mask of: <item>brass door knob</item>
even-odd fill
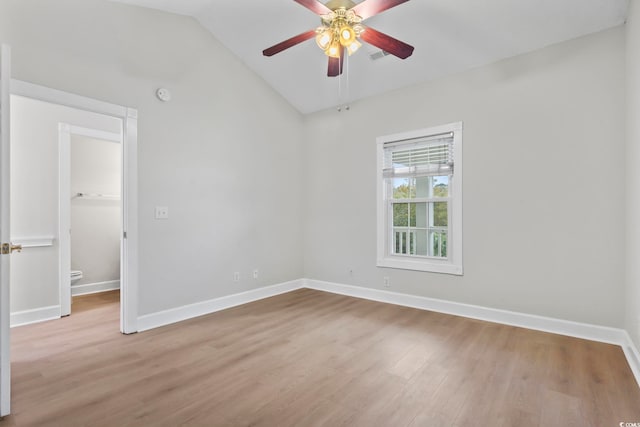
[[[21,252],[22,248],[22,245],[18,244],[19,245],[15,245],[11,243],[2,243],[1,246],[1,254],[6,255],[7,255],[15,251]]]

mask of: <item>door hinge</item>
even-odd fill
[[[125,231],[123,231],[123,238],[126,239],[127,237],[127,232]]]

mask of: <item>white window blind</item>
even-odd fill
[[[395,177],[449,175],[453,173],[454,163],[454,133],[449,133],[418,138],[410,140],[396,141],[384,144],[383,174],[384,178]]]

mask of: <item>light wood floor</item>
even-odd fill
[[[126,336],[119,334],[117,294],[110,294],[115,303],[105,303],[109,294],[76,301],[72,317],[12,330],[13,386],[13,415],[0,422],[0,426],[322,426],[617,426],[622,422],[640,422],[640,391],[619,347],[441,314],[400,307],[305,289],[139,334]]]

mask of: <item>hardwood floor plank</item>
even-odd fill
[[[547,390],[543,396],[544,403],[542,408],[540,425],[552,425],[576,427],[585,426],[590,427],[599,425],[592,422],[592,418],[588,416],[582,401],[578,398],[552,390]]]
[[[224,426],[450,426],[489,425],[493,426],[618,425],[621,421],[640,422],[640,391],[620,348],[616,346],[304,289],[126,337],[119,333],[118,292],[75,298],[71,317],[12,329],[12,415],[0,421],[0,427],[49,426]]]

